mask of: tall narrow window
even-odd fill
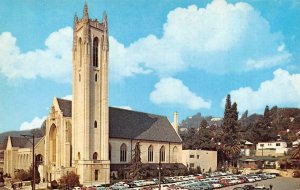
[[[148,162],[153,162],[153,147],[151,144],[148,149]]]
[[[99,172],[98,171],[100,170],[95,170],[95,181],[98,181],[98,174]]]
[[[111,160],[111,156],[112,148],[110,142],[109,144],[109,160]]]
[[[80,152],[78,152],[77,156],[79,161],[81,158]]]
[[[177,163],[178,159],[177,158],[178,151],[176,145],[173,149],[173,162],[176,163]]]
[[[97,82],[97,77],[98,79],[97,74],[97,72],[95,75],[95,82]]]
[[[82,48],[83,50],[82,45],[82,41],[80,37],[79,39],[79,44],[78,42],[79,48],[78,47],[79,51],[79,64],[81,68],[82,64],[82,55],[83,57],[82,52],[83,54]]]
[[[160,149],[160,162],[165,162],[165,148],[163,145]]]
[[[97,121],[94,121],[94,128],[97,128]]]
[[[99,41],[97,37],[95,37],[93,41],[93,66],[98,67],[98,47]]]
[[[120,148],[120,162],[126,162],[127,160],[127,146],[123,143]]]
[[[79,73],[79,83],[81,80],[81,75]]]
[[[93,160],[97,160],[97,156],[98,156],[97,152],[94,152],[93,155]]]

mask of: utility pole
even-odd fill
[[[159,186],[159,190],[161,190],[161,160],[160,159],[162,158],[159,157],[159,162],[157,170],[158,168],[158,174],[159,174],[158,178]]]
[[[33,175],[32,180],[33,178],[32,183],[32,190],[35,190],[35,146],[34,148],[35,144],[35,139],[34,135],[20,135],[23,136],[28,141],[32,144],[32,161]],[[29,137],[32,138],[32,143],[29,139]]]

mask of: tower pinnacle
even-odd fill
[[[88,18],[88,7],[86,2],[85,0],[84,9],[84,14],[83,18]]]

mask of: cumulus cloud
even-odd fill
[[[120,108],[120,109],[133,110],[130,106],[111,106],[113,107]]]
[[[62,98],[62,99],[69,100],[73,101],[72,100],[72,95],[67,95],[63,97]]]
[[[237,102],[239,111],[242,112],[248,110],[251,112],[262,111],[266,105],[273,106],[275,105],[280,106],[296,106],[300,107],[300,74],[291,74],[287,71],[282,69],[278,69],[272,73],[274,76],[272,80],[263,81],[257,90],[255,90],[250,87],[242,87],[236,90],[230,92],[232,100]],[[222,101],[221,105],[224,106],[225,102],[225,97]]]
[[[33,120],[28,122],[28,121],[23,122],[20,126],[20,130],[28,130],[38,128],[40,128],[43,122],[45,121],[46,117],[38,118],[40,117],[35,117]]]
[[[205,101],[204,99],[197,95],[193,92],[179,80],[171,77],[167,77],[169,78],[162,78],[159,82],[155,84],[155,88],[154,91],[152,91],[150,95],[150,99],[153,103],[158,104],[175,104],[186,107],[186,108],[194,110],[202,108],[210,108],[211,106],[211,101]]]
[[[70,82],[71,76],[72,35],[73,31],[71,27],[67,27],[51,33],[45,41],[45,49],[36,49],[32,51],[22,52],[16,44],[16,38],[9,32],[5,32],[0,34],[0,72],[8,78],[11,79],[23,78],[28,79],[33,79],[39,77],[54,80],[60,82]]]
[[[225,0],[215,0],[202,9],[192,5],[186,8],[177,8],[169,12],[166,23],[163,26],[163,34],[161,38],[151,35],[139,39],[126,47],[114,38],[110,37],[110,59],[111,61],[110,66],[115,68],[111,70],[111,75],[118,79],[139,74],[155,73],[163,77],[172,75],[190,68],[197,68],[211,73],[246,72],[252,70],[268,68],[287,63],[290,59],[291,55],[285,48],[283,37],[280,33],[276,33],[272,32],[268,21],[264,18],[250,5],[242,2],[234,4],[227,3]]]
[[[161,37],[151,35],[138,39],[127,47],[114,37],[110,36],[110,52],[109,57],[110,63],[109,76],[112,81],[119,81],[124,78],[134,76],[140,74],[146,74],[153,73],[161,77],[166,77],[173,76],[177,73],[192,68],[196,68],[211,73],[245,72],[258,69],[268,68],[287,63],[290,59],[291,55],[285,47],[282,34],[271,31],[268,21],[264,18],[249,4],[240,2],[234,4],[228,3],[224,0],[215,0],[203,8],[198,8],[195,4],[185,8],[177,8],[169,12],[167,16],[167,21],[162,25],[163,33]],[[46,40],[44,49],[38,49],[26,52],[22,52],[16,44],[16,39],[11,33],[7,32],[0,34],[0,72],[9,78],[24,78],[29,79],[40,77],[61,82],[71,82],[71,76],[72,27],[66,27],[50,34]]]

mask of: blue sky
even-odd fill
[[[229,92],[237,103],[240,114],[245,111],[261,113],[265,106],[300,107],[300,13],[300,1],[284,0],[225,1],[157,0],[148,1],[144,0],[135,1],[131,0],[87,0],[90,17],[102,19],[104,9],[108,14],[110,42],[109,83],[109,102],[112,106],[165,115],[172,121],[172,113],[178,110],[180,120],[199,112],[221,118],[223,114],[224,98]],[[71,97],[71,52],[73,19],[76,12],[81,18],[84,1],[63,0],[41,1],[27,0],[1,0],[0,6],[0,132],[38,127],[49,111],[53,97]]]

